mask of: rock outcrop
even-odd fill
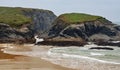
[[[14,42],[18,40],[24,40],[24,34],[20,32],[17,31],[8,25],[6,24],[0,23],[0,42]]]
[[[56,18],[56,16],[52,11],[39,9],[25,8],[21,8],[17,7],[19,8],[4,7],[0,7],[0,42],[16,42],[17,40],[21,40],[22,42],[27,41],[25,42],[29,41],[28,42],[33,40],[35,34],[43,34],[40,36],[46,36],[49,34],[47,34],[51,26],[52,26],[51,23],[53,23],[53,22]]]
[[[115,50],[113,48],[107,47],[92,47],[88,49],[92,50]]]
[[[33,24],[30,25],[32,26],[28,27],[34,31],[32,32],[36,32],[34,33],[39,34],[40,32],[40,34],[45,32],[46,33],[47,32],[48,34],[48,31],[51,27],[53,22],[56,18],[56,14],[55,16],[54,13],[48,10],[44,10],[40,9],[42,10],[38,9],[40,10],[36,9],[31,9],[31,11],[27,11],[26,9],[21,10],[23,11],[24,15],[30,18],[32,18],[33,23],[32,21]]]
[[[104,40],[108,41],[109,40],[120,40],[120,26],[112,23],[112,22],[100,16],[91,15],[87,14],[79,13],[75,13],[61,14],[57,19],[55,14],[54,16],[54,13],[48,10],[36,9],[26,8],[22,8],[0,7],[0,42],[16,42],[18,39],[18,41],[27,42],[33,42],[34,35],[38,34],[40,37],[49,38],[45,40],[47,41],[51,44],[53,44],[55,42],[59,43],[59,42],[63,43],[64,42],[69,43],[74,41],[75,42],[79,45],[82,45],[86,42],[84,41],[91,41]],[[79,42],[82,42],[83,44],[79,44]],[[67,44],[62,44],[65,45]],[[51,42],[52,41],[54,42]]]
[[[82,38],[83,40],[90,41],[94,41],[103,39],[104,40],[120,40],[120,26],[119,26],[115,24],[114,24],[108,20],[100,16],[88,15],[89,14],[73,13],[68,13],[70,14],[65,14],[61,15],[57,18],[53,24],[53,26],[50,31],[49,36],[53,37],[57,37],[72,38],[70,37],[77,38]]]

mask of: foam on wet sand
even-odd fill
[[[44,68],[40,68],[40,69],[39,68],[40,66],[38,65],[42,65],[40,64],[44,62],[41,61],[48,60],[45,63],[48,61],[52,62],[53,64],[53,69],[50,68],[49,70],[51,69],[52,70],[57,70],[55,69],[54,68],[54,64],[60,65],[64,67],[62,68],[66,67],[70,68],[71,69],[66,69],[67,70],[73,69],[72,68],[79,70],[119,70],[120,68],[120,64],[109,62],[108,62],[94,58],[87,57],[78,55],[63,53],[64,54],[59,53],[51,52],[52,51],[57,47],[53,48],[53,46],[41,46],[29,45],[29,48],[28,45],[24,45],[24,46],[22,45],[21,47],[17,48],[13,47],[15,48],[8,48],[4,50],[6,52],[4,53],[14,54],[16,55],[17,54],[26,56],[30,56],[29,57],[25,57],[19,58],[16,59],[18,63],[18,64],[22,64],[24,61],[28,61],[23,64],[28,63],[26,64],[28,67],[24,67],[23,65],[23,68],[27,68],[24,70],[28,70],[26,69],[30,70],[29,69],[29,66],[31,70],[37,70],[37,69],[38,68],[38,70],[41,70],[39,69],[44,70],[44,69],[45,68],[45,70],[48,70],[45,67]],[[61,69],[61,68],[61,67],[57,69],[59,70],[65,70],[65,69]],[[49,65],[43,64],[45,65],[43,66],[48,66],[49,69]],[[86,50],[88,49],[84,48],[82,49]],[[41,60],[40,58],[44,59],[45,60]],[[64,47],[65,49],[69,47]],[[32,65],[32,62],[36,62],[34,63]],[[18,68],[20,67],[16,67],[14,68]],[[20,60],[23,59],[23,61]],[[21,63],[18,62],[23,62]],[[37,67],[35,66],[37,66],[39,67]],[[78,50],[78,47],[77,48]],[[55,67],[56,69],[56,66]]]
[[[53,64],[48,61],[46,61],[38,57],[34,57],[30,55],[29,51],[30,53],[32,50],[33,45],[32,48],[30,45],[29,48],[26,44],[26,46],[20,45],[16,45],[10,44],[5,48],[6,49],[0,48],[4,50],[0,51],[0,55],[1,57],[2,55],[2,60],[0,56],[0,69],[1,70],[1,69],[4,70],[72,70],[74,69],[67,68],[54,64]],[[9,45],[14,46],[14,48],[9,48],[8,49]],[[3,44],[1,45],[0,46],[0,47],[5,46],[7,45],[5,43],[5,45]],[[28,52],[29,54],[23,54],[27,52]],[[21,55],[20,53],[21,51]]]

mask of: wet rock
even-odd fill
[[[115,50],[113,48],[107,47],[92,47],[88,49],[92,49],[95,50],[93,49],[98,50]]]

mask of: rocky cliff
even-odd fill
[[[50,30],[51,24],[56,18],[56,16],[52,11],[39,9],[26,8],[22,8],[16,7],[18,8],[4,7],[0,7],[0,42],[10,42],[18,40],[26,41],[30,41],[34,36],[36,34],[40,34],[44,35],[42,36],[47,35],[49,28]]]
[[[4,7],[0,7],[0,42],[16,42],[17,40],[20,41],[24,42],[28,42],[32,41],[33,42],[34,35],[37,34],[42,37],[49,38],[45,41],[48,42],[51,44],[55,43],[55,42],[63,44],[63,41],[65,44],[65,42],[70,44],[71,41],[72,46],[74,43],[72,42],[76,42],[78,45],[82,45],[78,43],[81,42],[85,43],[85,41],[89,41],[104,40],[120,40],[120,26],[112,23],[112,22],[103,17],[94,15],[79,13],[71,13],[63,14],[56,18],[56,14],[55,16],[54,13],[48,10],[36,9],[26,8],[22,8],[16,7],[18,8]],[[53,41],[52,43],[50,42]]]
[[[94,41],[103,39],[104,40],[120,40],[120,26],[119,26],[115,24],[114,24],[108,20],[100,16],[91,15],[87,14],[79,13],[66,13],[68,14],[63,14],[61,15],[54,21],[53,26],[50,31],[49,34],[49,36],[54,37],[55,37],[71,38],[72,37],[78,39],[78,38],[82,38],[83,40],[90,41]]]

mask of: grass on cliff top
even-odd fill
[[[103,17],[92,15],[80,13],[69,13],[67,14],[63,14],[59,16],[59,20],[60,19],[68,23],[82,22],[91,21],[97,20],[98,19]]]
[[[17,8],[5,7],[0,7],[0,23],[4,23],[9,24],[9,25],[14,27],[18,27],[24,24],[32,22],[30,21],[32,20],[24,15],[23,14],[21,10],[21,8]]]

